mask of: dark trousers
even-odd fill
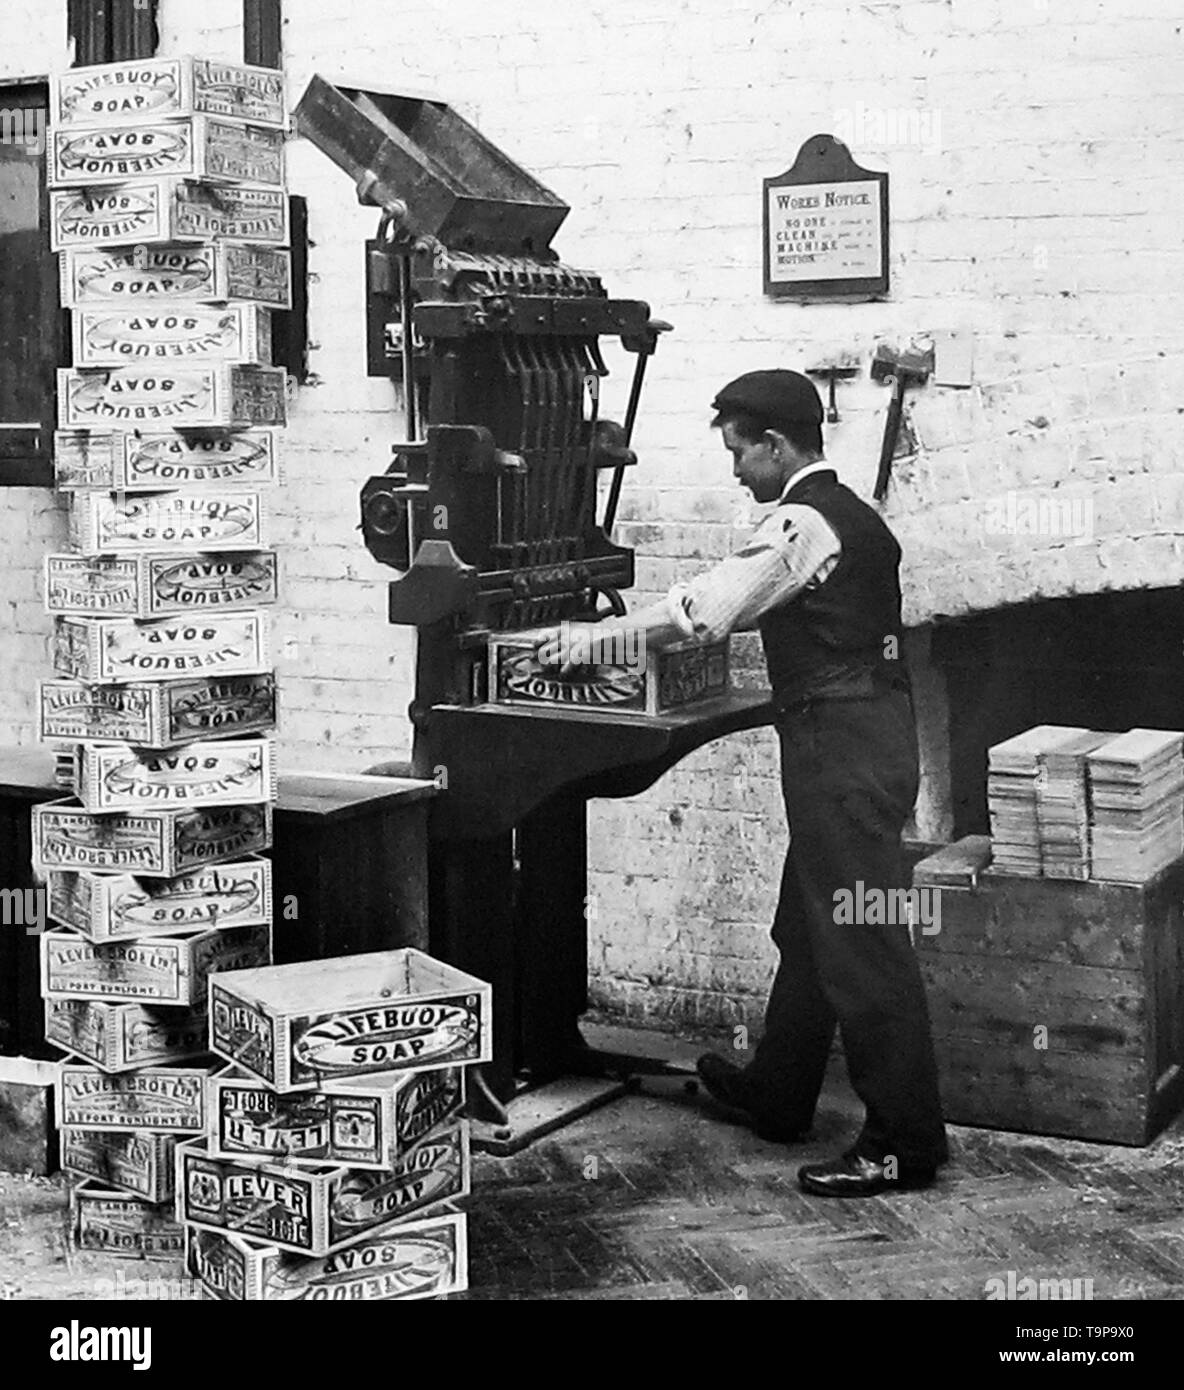
[[[926,1000],[908,926],[835,922],[838,891],[894,890],[908,887],[901,851],[901,834],[918,790],[918,755],[911,699],[897,690],[868,699],[819,701],[790,709],[778,717],[784,794],[791,837],[772,934],[781,956],[767,1008],[764,1035],[745,1074],[758,1088],[762,1112],[795,1129],[806,1130],[812,1121],[836,1025],[840,1030],[851,1085],[866,1107],[866,1120],[856,1148],[871,1159],[895,1155],[901,1166],[933,1166],[948,1159]]]

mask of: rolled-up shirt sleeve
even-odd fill
[[[688,583],[675,585],[666,596],[670,620],[689,638],[704,642],[718,640],[733,632],[752,628],[766,611],[795,597],[806,587],[823,583],[840,559],[841,547],[837,534],[817,510],[803,505],[785,504],[778,507],[751,536],[743,548]]]

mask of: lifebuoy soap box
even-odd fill
[[[32,811],[34,867],[41,876],[54,869],[88,869],[165,878],[265,850],[272,844],[272,809],[265,803],[191,810],[171,810],[98,814],[87,811],[72,799],[38,804]]]
[[[122,121],[143,121],[158,118],[204,114],[284,128],[287,123],[283,75],[272,69],[205,58],[186,56],[148,59],[77,67],[49,79],[51,123],[57,126],[90,126]]]
[[[169,178],[108,186],[69,188],[50,193],[50,249],[59,252],[74,248],[123,246],[137,248],[152,243],[237,243],[283,247],[290,239],[288,195],[280,188],[208,184],[185,178]]]
[[[150,618],[209,612],[242,611],[277,603],[279,592],[278,556],[274,549],[244,553],[194,554],[92,555],[52,554],[45,558],[45,602],[49,613],[80,616]],[[140,520],[123,507],[120,511],[131,520],[121,529],[124,536]]]
[[[101,490],[110,492],[149,491],[214,487],[220,490],[266,486],[282,482],[283,472],[274,429],[262,428],[233,431],[189,430],[140,430],[123,432],[83,429],[59,430],[54,433],[55,485],[59,491]]]
[[[72,311],[73,361],[78,368],[131,365],[166,366],[175,362],[234,362],[270,365],[272,356],[270,310],[251,304],[214,305],[164,302],[83,308]]]
[[[45,1006],[45,1040],[109,1072],[125,1071],[203,1056],[208,1050],[208,1024],[204,1009],[164,1008],[87,999],[49,999]]]
[[[105,368],[58,368],[58,424],[61,429],[138,429],[142,427],[204,428],[286,424],[287,378],[283,368],[244,364],[181,362],[162,365],[120,366]]]
[[[279,1093],[232,1067],[211,1081],[209,1151],[213,1157],[248,1157],[304,1166],[338,1164],[356,1168],[389,1169],[403,1153],[458,1115],[464,1104],[464,1072],[459,1068],[344,1079],[315,1092]]]
[[[210,983],[211,1049],[279,1091],[312,1090],[339,1079],[393,1071],[430,1070],[492,1060],[491,986],[412,947],[396,950],[248,970]]]
[[[187,1228],[185,1261],[188,1274],[199,1281],[207,1297],[227,1301],[409,1301],[441,1297],[467,1289],[467,1219],[463,1213],[449,1213],[415,1221],[401,1222],[381,1234],[369,1236],[325,1257],[306,1258],[282,1252],[275,1247],[225,1232]]]
[[[245,1159],[226,1159],[209,1156],[204,1142],[185,1143],[177,1148],[176,1198],[178,1219],[199,1227],[227,1231],[305,1255],[324,1255],[394,1222],[469,1195],[470,1170],[467,1122],[460,1121],[430,1137],[401,1156],[389,1171],[374,1171],[333,1167],[306,1169]]]
[[[206,613],[141,622],[125,619],[55,617],[53,637],[53,663],[56,674],[94,684],[122,684],[144,679],[175,679],[188,676],[228,676],[264,673],[272,669],[267,615],[253,611],[230,614]]]
[[[48,183],[51,188],[100,186],[170,176],[203,177],[215,182],[242,183],[282,189],[285,185],[283,131],[203,116],[138,124],[53,128],[50,133]]]
[[[258,492],[234,490],[223,493],[208,491],[175,491],[126,495],[81,493],[73,498],[69,518],[70,548],[89,558],[134,553],[165,552],[157,566],[158,573],[172,551],[173,562],[182,557],[193,560],[192,552],[252,551],[267,543],[264,495]]]
[[[261,737],[198,742],[156,753],[121,743],[79,743],[74,750],[74,792],[85,808],[90,812],[137,811],[148,808],[188,808],[276,801],[276,778],[270,739]]]
[[[272,917],[271,863],[263,858],[252,857],[225,864],[203,867],[170,879],[139,878],[129,874],[96,873],[88,870],[51,870],[48,874],[48,916],[97,942],[181,934],[204,928],[224,930],[233,927],[270,924]]]
[[[185,1240],[184,1229],[177,1220],[171,1203],[154,1204],[128,1192],[112,1191],[88,1179],[74,1188],[71,1198],[74,1235],[80,1248],[112,1255],[140,1259],[178,1260],[183,1257]]]
[[[228,678],[102,685],[66,680],[41,682],[39,689],[40,735],[45,740],[72,739],[127,742],[145,749],[171,749],[200,740],[224,738],[273,730],[277,722],[277,693],[275,676],[269,673]]]
[[[291,309],[291,253],[280,248],[214,243],[207,245],[166,245],[78,249],[61,253],[59,269],[61,304],[71,309],[118,305],[139,305],[150,307],[159,301],[207,303],[241,301],[278,309]]]

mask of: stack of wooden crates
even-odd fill
[[[54,623],[54,679],[41,687],[40,732],[48,742],[67,740],[73,799],[36,808],[34,866],[47,878],[50,930],[41,943],[47,1038],[70,1054],[57,1083],[63,1167],[78,1179],[70,1195],[77,1242],[108,1253],[181,1259],[184,1237],[172,1204],[176,1137],[206,1132],[209,1075],[206,1009],[209,975],[272,961],[270,844],[275,781],[271,740],[278,712],[265,609],[279,597],[278,558],[268,546],[266,488],[280,478],[275,426],[285,423],[286,373],[270,363],[271,313],[292,305],[283,160],[287,109],[278,72],[179,57],[75,69],[51,82],[50,168],[52,245],[60,254],[62,301],[71,311],[73,366],[59,372],[55,472],[70,505],[70,552],[47,557],[45,595]]]

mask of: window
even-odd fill
[[[0,485],[52,486],[51,450],[55,403],[55,369],[63,359],[62,313],[58,301],[56,258],[49,251],[46,152],[47,89],[42,85],[0,85]]]

